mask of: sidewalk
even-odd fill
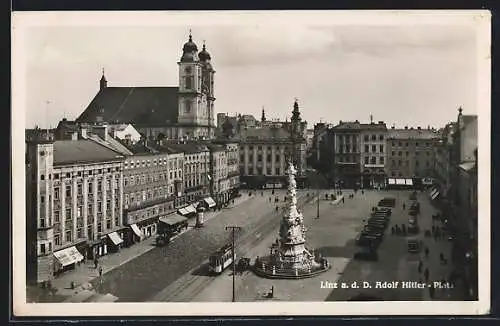
[[[95,269],[93,261],[78,264],[73,271],[69,271],[60,276],[55,278],[52,282],[52,286],[57,289],[57,297],[74,297],[67,300],[74,302],[88,301],[87,296],[95,293],[90,282],[94,279],[99,277],[98,269]],[[124,264],[138,257],[155,248],[155,237],[153,236],[126,248],[119,249],[119,252],[100,257],[99,264],[103,270],[103,275]],[[251,198],[248,194],[243,194],[241,197],[233,199],[235,204],[223,209],[230,209],[242,203]],[[204,215],[204,223],[218,216],[223,210],[207,212]],[[196,217],[189,218],[189,228],[172,239],[173,241],[182,233],[187,232],[193,228],[196,222]],[[71,289],[71,282],[74,282],[74,289]],[[77,296],[82,297],[82,300],[76,299]],[[89,294],[84,296],[84,293]]]

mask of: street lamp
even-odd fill
[[[237,226],[227,226],[226,225],[225,230],[231,230],[232,234],[232,261],[233,267],[232,286],[232,302],[235,302],[235,275],[236,271],[235,250],[235,232],[241,229],[241,227]]]

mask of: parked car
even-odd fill
[[[408,239],[407,246],[408,252],[413,253],[419,253],[421,250],[421,248],[419,240],[415,238]]]

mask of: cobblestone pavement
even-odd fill
[[[360,294],[377,297],[383,300],[430,300],[428,288],[420,289],[402,289],[400,282],[397,289],[362,289],[336,289],[322,288],[322,282],[333,282],[351,284],[356,280],[360,286],[364,280],[374,287],[377,282],[408,281],[419,281],[423,276],[418,273],[418,260],[422,259],[424,268],[430,268],[430,281],[439,280],[448,275],[452,264],[440,265],[439,253],[443,252],[448,259],[452,245],[446,241],[423,237],[423,230],[418,236],[431,251],[428,259],[418,254],[408,254],[407,249],[407,237],[391,235],[391,225],[408,223],[408,212],[402,209],[403,201],[408,206],[410,192],[365,191],[364,195],[358,192],[352,200],[346,197],[345,202],[337,205],[324,201],[320,201],[320,218],[316,220],[316,204],[310,203],[304,207],[304,219],[307,229],[307,246],[321,252],[332,265],[332,269],[316,277],[302,280],[273,280],[261,278],[248,271],[235,277],[237,301],[256,301],[269,300],[263,297],[273,286],[275,295],[272,300],[295,301],[346,301]],[[369,216],[372,206],[376,206],[379,200],[385,196],[393,196],[397,198],[396,206],[393,210],[392,218],[384,241],[379,249],[380,260],[376,262],[355,261],[351,258],[358,249],[354,243],[354,239],[362,227],[363,219]],[[232,301],[232,271],[226,271],[191,300],[200,302],[207,301]],[[420,193],[417,198],[421,203],[421,215],[419,221],[422,230],[430,229],[432,225],[431,215],[435,212],[426,193]],[[247,251],[246,256],[251,257],[268,254],[270,245],[277,237],[278,227],[253,248]],[[436,290],[434,300],[461,300],[453,290]]]

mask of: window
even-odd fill
[[[430,166],[430,162],[428,161],[426,161],[426,166],[429,167]]]
[[[72,240],[72,235],[71,230],[67,230],[69,231],[66,231],[66,242],[71,242]]]
[[[376,139],[376,135],[372,135],[371,138],[372,141],[375,141]]]
[[[44,204],[45,202],[45,196],[41,195],[40,198],[41,204]]]
[[[365,152],[368,153],[369,151],[369,145],[365,145]],[[367,135],[366,137],[368,137]]]
[[[66,214],[65,218],[66,220],[71,219],[71,208],[67,208],[66,210]]]
[[[417,143],[416,141],[415,146],[418,147],[419,145],[418,141]]]
[[[44,218],[40,218],[40,228],[45,228],[45,219]]]
[[[398,145],[400,148],[402,146],[402,142],[399,142]]]
[[[417,161],[419,160],[415,161],[415,166],[418,167],[419,165],[419,161]]]
[[[93,184],[94,183],[90,182],[88,184],[88,193],[91,194],[93,193]]]
[[[394,160],[393,159],[391,163],[394,167],[396,165],[396,161]]]
[[[402,164],[402,160],[398,160],[398,166],[401,166]]]
[[[395,152],[393,150],[391,153],[391,156],[395,156]]]
[[[426,155],[429,156],[430,156],[430,152],[426,152]]]
[[[44,180],[45,178],[46,177],[42,174],[40,178],[42,179],[40,180]]]
[[[393,141],[392,144],[393,148],[394,147],[396,146],[396,142]]]
[[[185,77],[185,88],[188,89],[192,89],[193,85],[193,77],[189,76]]]
[[[376,145],[372,145],[372,152],[375,153],[376,151]]]
[[[364,141],[369,141],[369,136],[368,135],[364,135]]]
[[[88,204],[88,209],[87,207],[88,211],[88,215],[92,215],[93,213],[93,206],[92,204]]]
[[[83,216],[83,208],[82,206],[78,206],[77,215],[77,217],[79,217]]]
[[[70,173],[66,173],[66,177],[69,178],[71,177],[71,174]]]
[[[260,154],[258,155],[257,156],[257,160],[258,162],[262,162],[262,155]]]
[[[384,151],[384,145],[380,145],[379,148],[381,153],[385,152]]]
[[[102,203],[100,200],[98,203],[98,212],[101,213],[102,211]]]
[[[357,152],[357,148],[356,145],[353,145],[352,152],[355,153]]]
[[[66,186],[66,198],[70,198],[71,196],[71,188],[68,184],[68,186]]]
[[[275,168],[275,175],[280,175],[280,168]]]
[[[82,239],[83,237],[83,230],[80,228],[78,228],[77,231],[77,237],[78,239]]]
[[[384,135],[380,135],[379,138],[380,141],[383,141],[384,139]]]
[[[106,228],[109,229],[111,228],[111,220],[107,219],[109,220],[106,220]]]
[[[371,157],[371,164],[376,164],[376,157]]]
[[[57,173],[55,174],[54,175],[54,179],[59,179],[59,174]]]
[[[267,163],[268,162],[271,162],[272,158],[272,157],[269,153],[266,158]]]
[[[98,222],[97,227],[97,232],[100,233],[102,232],[102,223],[100,222]]]
[[[59,199],[59,191],[60,191],[58,187],[54,188],[54,197],[55,199]]]
[[[272,172],[271,168],[267,168],[266,173],[266,175],[271,175],[272,173]]]
[[[382,156],[380,157],[379,158],[379,162],[380,164],[384,164],[384,157]]]
[[[54,211],[54,219],[55,223],[59,223],[60,221],[60,212],[58,211]]]
[[[54,237],[54,244],[55,246],[59,246],[61,245],[61,241],[60,236],[59,234],[55,234]]]
[[[365,159],[364,160],[365,164],[369,164],[369,157],[367,156],[363,158]]]
[[[79,196],[82,195],[82,184],[78,184],[77,187],[77,193]]]
[[[40,247],[41,254],[44,255],[46,254],[46,251],[45,244],[41,244]]]

